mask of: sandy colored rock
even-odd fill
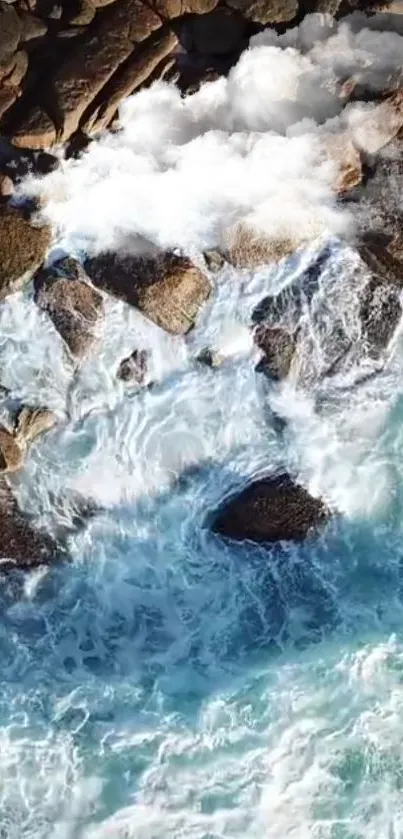
[[[88,273],[95,285],[136,307],[148,318],[162,328],[173,334],[182,334],[188,332],[192,327],[199,310],[211,292],[211,286],[206,276],[186,258],[169,253],[163,253],[155,257],[120,256],[115,253],[105,253],[87,261],[86,268]]]
[[[56,139],[56,129],[54,124],[43,110],[39,106],[35,106],[18,125],[11,138],[14,145],[20,148],[41,149],[49,147],[55,143]]]
[[[84,278],[84,272],[80,272],[79,278],[72,276],[62,264],[58,267],[40,272],[35,279],[34,283],[36,304],[47,313],[59,333],[67,345],[71,353],[76,359],[81,360],[89,353],[97,337],[96,328],[103,315],[103,303],[102,296]]]
[[[0,206],[0,299],[17,290],[26,279],[40,266],[44,259],[51,242],[51,232],[48,226],[35,226],[25,219],[21,212],[9,206]]]
[[[257,346],[262,352],[262,358],[257,367],[258,372],[263,372],[271,378],[277,381],[286,378],[290,370],[295,351],[295,339],[294,335],[284,328],[278,327],[271,327],[261,324],[256,329],[254,333],[254,341]]]
[[[53,411],[47,408],[31,408],[25,405],[19,413],[17,419],[15,435],[15,439],[21,447],[26,446],[32,442],[39,436],[54,427],[57,421],[57,418]]]
[[[152,38],[150,43],[142,50],[140,56],[134,51],[122,68],[111,80],[105,91],[105,101],[96,107],[94,111],[89,113],[81,128],[87,132],[97,132],[107,127],[123,99],[139,88],[150,76],[163,59],[172,52],[177,44],[177,36],[171,32],[166,32],[161,36]]]
[[[13,435],[4,426],[0,426],[0,473],[10,472],[14,472],[21,468],[24,458],[24,452]]]
[[[194,49],[202,55],[218,55],[230,53],[240,48],[245,29],[245,20],[237,12],[223,7],[219,7],[207,14],[196,16],[189,24],[189,33],[192,40]]]
[[[278,476],[259,480],[253,483],[238,495],[228,500],[213,518],[213,530],[221,535],[238,541],[273,542],[285,540],[302,541],[313,531],[319,528],[329,516],[329,512],[321,499],[312,497],[305,488],[295,483],[288,474],[284,473]]]
[[[0,63],[5,60],[16,51],[21,37],[22,25],[15,9],[10,5],[0,2]]]
[[[272,23],[288,22],[294,18],[298,11],[298,4],[297,0],[226,0],[226,5],[238,11],[248,20],[265,25]]]
[[[341,194],[351,189],[361,183],[362,179],[362,164],[360,154],[346,133],[326,135],[320,138],[326,157],[336,166],[336,172],[333,186],[336,193]]]
[[[151,0],[150,5],[163,19],[171,19],[179,17],[186,14],[205,14],[213,10],[218,5],[218,0]]]
[[[403,127],[403,89],[400,89],[380,103],[375,105],[371,104],[355,104],[348,113],[348,119],[350,134],[355,145],[365,153],[370,155],[378,153],[381,149],[394,139]]]
[[[252,268],[273,262],[277,262],[284,258],[289,256],[305,243],[308,239],[298,238],[297,232],[294,239],[281,237],[273,238],[267,237],[243,225],[239,225],[227,235],[227,257],[229,262],[237,268]]]
[[[0,175],[0,196],[4,198],[8,198],[13,194],[14,190],[14,185],[12,179],[7,175]]]

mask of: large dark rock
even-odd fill
[[[284,473],[278,476],[257,480],[238,495],[229,499],[218,512],[213,521],[213,530],[221,535],[237,541],[249,540],[255,542],[274,542],[284,540],[301,541],[326,521],[331,513],[321,499],[312,497],[305,488],[295,483],[288,474]]]
[[[169,253],[162,253],[154,257],[122,256],[116,253],[108,252],[88,260],[84,266],[95,285],[136,307],[146,316],[160,327],[173,334],[184,334],[190,330],[201,307],[210,294],[211,286],[207,278],[189,259]]]
[[[295,350],[296,343],[294,334],[280,327],[269,327],[262,324],[257,327],[254,334],[254,342],[258,346],[262,353],[262,357],[256,368],[258,372],[262,372],[277,381],[286,378],[290,370],[291,365]]]
[[[67,259],[59,262],[52,269],[40,271],[34,280],[35,294],[35,301],[40,308],[47,313],[68,347],[74,358],[81,360],[86,356],[95,342],[97,326],[103,315],[103,302],[102,295],[90,285],[83,270],[79,264],[73,260]]]
[[[23,514],[19,509],[16,501],[6,480],[1,477],[0,482],[0,571],[7,571],[15,568],[24,569],[36,567],[56,560],[63,552],[49,535],[33,526],[29,517]]]

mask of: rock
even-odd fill
[[[0,1],[0,62],[7,60],[9,56],[13,55],[16,51],[21,37],[22,25],[17,13],[13,7]]]
[[[400,290],[394,286],[383,283],[378,277],[373,277],[364,289],[360,312],[363,334],[367,343],[371,357],[378,357],[383,350],[387,347],[397,327],[402,315],[402,307],[400,301]]]
[[[3,426],[0,426],[0,473],[14,472],[20,469],[24,460],[24,452],[18,443],[14,435]]]
[[[51,229],[47,226],[33,226],[23,215],[19,210],[3,205],[0,209],[0,299],[17,290],[27,280],[27,274],[31,275],[42,263],[51,242]]]
[[[105,102],[97,105],[94,111],[90,110],[86,119],[81,126],[83,131],[92,132],[100,131],[109,125],[122,100],[140,87],[148,78],[159,64],[177,45],[177,36],[170,32],[166,32],[161,36],[158,32],[156,37],[149,40],[139,56],[135,51],[125,63],[121,71],[115,74],[107,87]]]
[[[53,428],[57,421],[57,418],[53,411],[47,408],[31,408],[24,405],[18,415],[17,420],[15,434],[15,438],[21,447],[25,447],[40,435]]]
[[[57,21],[61,19],[63,14],[63,6],[59,4],[54,4],[48,15],[48,17],[52,20],[53,20]]]
[[[14,190],[14,185],[12,179],[7,175],[0,175],[0,196],[7,198],[13,194]]]
[[[139,350],[135,349],[129,357],[123,359],[119,366],[117,373],[117,378],[126,383],[133,383],[140,386],[144,384],[147,376],[147,369],[148,353],[144,350]]]
[[[22,28],[21,37],[21,41],[24,43],[41,37],[45,35],[48,27],[44,21],[40,18],[35,16],[28,12],[23,11],[19,11],[19,16]]]
[[[289,256],[305,243],[307,238],[299,237],[297,231],[294,239],[277,237],[271,238],[263,235],[243,225],[239,225],[228,234],[228,244],[227,257],[229,262],[237,268],[253,268],[273,262],[277,262]]]
[[[0,89],[0,119],[8,111],[10,107],[14,104],[18,97],[17,91],[9,88],[5,89]]]
[[[173,334],[182,334],[188,332],[192,327],[199,310],[211,292],[211,285],[203,273],[188,259],[169,252],[153,257],[122,256],[110,252],[102,254],[87,261],[86,269],[95,285],[136,307],[148,318],[162,328]]]
[[[278,381],[286,378],[290,370],[296,347],[295,336],[286,329],[279,327],[269,327],[262,324],[256,328],[254,335],[254,340],[256,344],[262,352],[263,356],[256,369],[260,372],[264,372],[272,378]]]
[[[62,555],[54,540],[45,533],[33,527],[30,518],[21,512],[6,480],[3,477],[0,481],[0,569],[5,572],[15,568],[28,569],[53,561]]]
[[[211,249],[212,250],[205,251],[203,255],[206,263],[207,269],[213,274],[217,273],[222,269],[225,264],[225,259],[223,255],[219,250]]]
[[[208,14],[197,16],[188,24],[193,47],[196,51],[203,55],[219,55],[231,53],[240,49],[246,26],[245,21],[238,13],[220,6]]]
[[[150,5],[162,18],[168,20],[180,17],[187,14],[205,14],[210,12],[218,5],[218,0],[151,0]]]
[[[212,368],[216,368],[222,363],[223,359],[217,351],[208,347],[204,347],[199,353],[196,357],[196,361],[201,364],[208,367]]]
[[[330,514],[322,500],[311,496],[306,489],[295,483],[288,474],[284,474],[257,480],[236,496],[226,501],[213,520],[212,526],[215,532],[237,541],[250,540],[254,542],[273,542],[286,540],[301,541],[326,521]]]
[[[333,186],[336,193],[341,194],[351,189],[361,183],[362,179],[362,166],[360,154],[351,141],[346,133],[342,134],[341,133],[327,135],[320,138],[323,146],[326,157],[335,165],[336,170],[334,182]]]
[[[13,57],[12,68],[11,66],[10,71],[2,80],[2,87],[18,88],[21,82],[25,76],[28,69],[28,54],[23,50],[18,50]]]
[[[395,138],[403,126],[403,88],[385,98],[380,104],[355,103],[353,107],[348,111],[347,115],[350,132],[354,144],[366,154],[370,155],[375,154]]]
[[[93,20],[95,16],[96,12],[94,4],[89,0],[80,0],[78,7],[68,19],[68,24],[75,26],[85,26],[90,24]]]
[[[14,145],[20,148],[41,149],[52,146],[56,141],[56,129],[54,124],[43,110],[37,105],[22,119],[12,135],[12,141]]]
[[[237,10],[248,20],[265,25],[272,23],[279,23],[291,21],[298,14],[298,4],[297,0],[226,0],[226,5]]]
[[[102,295],[87,282],[85,273],[76,262],[74,267],[75,273],[71,270],[72,259],[67,262],[63,260],[52,268],[41,272],[35,277],[34,283],[36,304],[49,315],[55,327],[67,345],[74,358],[81,360],[88,354],[96,339],[96,329],[103,315],[103,302]]]

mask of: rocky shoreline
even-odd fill
[[[211,292],[213,274],[227,262],[242,270],[285,258],[307,243],[304,239],[273,239],[246,227],[236,227],[226,247],[205,254],[205,269],[178,252],[152,250],[142,257],[110,251],[86,258],[83,265],[68,255],[49,266],[44,264],[53,233],[42,217],[39,204],[28,200],[13,202],[14,189],[27,173],[46,174],[59,166],[60,147],[64,144],[66,156],[77,155],[104,129],[118,130],[116,113],[123,98],[160,78],[176,82],[184,96],[190,96],[203,81],[229,71],[251,36],[274,26],[280,33],[300,22],[306,12],[316,11],[344,15],[356,7],[336,0],[321,0],[308,9],[293,0],[227,0],[226,5],[213,0],[155,0],[146,4],[139,0],[78,0],[57,5],[46,0],[0,1],[0,294],[1,300],[32,282],[35,304],[49,317],[64,343],[74,370],[96,349],[106,295],[112,295],[137,309],[147,318],[172,335],[187,335]],[[358,301],[363,343],[369,358],[380,358],[394,335],[402,314],[401,293],[403,282],[403,211],[396,183],[401,184],[403,160],[403,71],[398,72],[371,99],[372,107],[350,131],[323,131],[316,140],[319,154],[332,166],[334,199],[355,213],[357,224],[352,242],[361,283]],[[288,475],[263,479],[224,505],[213,528],[229,538],[262,541],[303,538],[331,515],[324,503],[312,497]],[[45,406],[21,406],[9,425],[0,426],[0,517],[2,525],[0,568],[31,567],[52,560],[61,552],[52,539],[39,531],[18,508],[5,476],[23,467],[25,454],[34,438],[52,428],[57,419]],[[292,374],[301,383],[309,373],[301,367],[300,308],[313,296],[328,256],[326,249],[287,292],[265,298],[252,316],[251,328],[260,358],[256,369],[276,382]],[[141,388],[147,383],[147,356],[140,346],[122,362],[116,376]],[[343,102],[367,103],[369,94],[355,79],[339,80]],[[349,356],[351,345],[339,345],[321,375],[332,375]],[[374,28],[396,27],[387,11],[372,19]],[[212,366],[219,363],[211,346],[199,360]]]

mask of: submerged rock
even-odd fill
[[[51,242],[51,232],[49,226],[35,226],[17,209],[4,205],[0,205],[0,299],[17,290],[32,274],[42,263]]]
[[[139,350],[135,349],[129,357],[123,359],[119,366],[117,373],[117,378],[126,383],[136,384],[140,386],[144,384],[146,380],[148,369],[147,360],[148,362],[148,353],[144,350]]]
[[[218,512],[213,522],[213,531],[236,541],[273,542],[285,540],[302,541],[329,518],[330,512],[321,499],[312,497],[305,488],[295,483],[288,474],[284,474],[257,480],[236,496],[229,499]]]
[[[136,307],[148,318],[162,328],[173,334],[184,334],[190,330],[202,305],[210,295],[211,286],[206,276],[187,258],[169,252],[160,254],[156,257],[122,256],[116,253],[108,252],[88,260],[85,267],[95,285]]]
[[[255,343],[262,352],[262,358],[256,368],[258,372],[263,372],[275,380],[281,380],[287,377],[289,372],[294,355],[296,346],[295,336],[286,329],[279,327],[270,327],[262,324],[255,329],[254,338]]]
[[[52,268],[40,272],[35,279],[35,301],[40,308],[48,314],[75,359],[81,360],[88,354],[96,339],[96,328],[103,315],[103,302],[102,295],[90,285],[85,273],[79,264],[73,260],[69,259],[60,261]]]
[[[33,526],[30,518],[21,512],[9,486],[4,478],[0,478],[0,570],[7,571],[14,569],[26,569],[35,567],[55,561],[63,552],[49,535]]]

